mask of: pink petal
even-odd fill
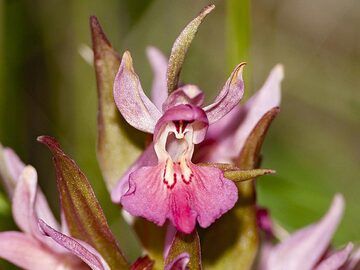
[[[162,180],[165,164],[161,163],[153,167],[143,167],[131,174],[129,178],[129,188],[127,193],[121,198],[121,202],[125,210],[135,216],[141,216],[159,225],[163,225],[166,219],[169,219],[176,228],[185,233],[191,233],[196,225],[196,219],[203,228],[207,227],[223,214],[233,207],[237,199],[237,188],[233,182],[223,177],[223,173],[219,169],[210,167],[202,167],[189,163],[194,178],[189,185],[180,180],[171,188],[166,187]]]
[[[19,178],[18,183],[15,190],[13,199],[12,210],[14,219],[18,227],[24,232],[34,235],[38,234],[37,221],[37,217],[35,211],[35,201],[37,190],[37,174],[35,169],[30,166],[26,166]]]
[[[8,171],[10,175],[14,180],[16,182],[25,166],[25,165],[20,159],[14,151],[10,148],[4,148],[4,156],[5,162],[7,166]]]
[[[154,74],[154,76],[151,93],[151,99],[158,109],[162,111],[162,105],[168,97],[168,92],[166,82],[166,76],[168,60],[167,59],[160,50],[154,47],[150,46],[146,50],[148,58]]]
[[[62,261],[58,254],[52,252],[35,239],[30,236],[23,233],[17,232],[0,232],[0,257],[24,269],[34,270],[35,269],[40,270],[59,269],[56,267],[60,267],[63,262]]]
[[[159,120],[156,125],[154,135],[154,141],[157,141],[159,136],[161,133],[163,127],[165,127],[168,122],[179,121],[193,122],[194,134],[193,142],[196,144],[201,142],[204,138],[208,127],[208,121],[207,117],[205,113],[200,107],[194,106],[190,104],[180,105],[171,108],[167,110],[164,114]]]
[[[23,163],[13,150],[9,148],[2,148],[1,143],[0,146],[0,179],[2,179],[7,192],[10,198],[12,198],[15,187],[18,179],[22,171],[25,166]]]
[[[166,229],[165,242],[164,246],[163,255],[164,261],[168,255],[172,244],[175,236],[177,232],[176,228],[171,224],[168,224],[167,228]]]
[[[350,256],[350,257],[344,266],[344,267],[341,268],[341,270],[359,270],[360,268],[360,248],[358,247]]]
[[[170,264],[165,265],[165,266],[164,270],[186,270],[187,268],[187,266],[190,260],[190,257],[188,253],[182,253],[176,257]]]
[[[49,236],[56,242],[60,245],[67,249],[73,254],[78,257],[88,265],[94,270],[105,270],[110,269],[106,262],[103,259],[100,254],[91,247],[85,243],[63,234],[55,230],[46,224],[43,220],[39,220],[39,226],[45,235]]]
[[[244,83],[242,78],[242,74],[243,68],[245,64],[241,62],[235,69],[219,94],[215,99],[213,103],[205,107],[204,108],[210,123],[211,124],[217,121],[223,117],[228,113],[236,106],[238,105],[243,95],[244,91]]]
[[[188,84],[180,87],[176,90],[172,92],[168,98],[167,98],[162,107],[163,111],[165,111],[171,108],[172,107],[182,104],[190,104],[201,107],[204,101],[204,93],[195,85]]]
[[[127,122],[134,127],[145,132],[153,133],[157,121],[161,116],[160,112],[144,93],[138,77],[133,68],[132,59],[130,53],[126,51],[123,56],[119,69],[114,82],[114,96],[115,102],[119,110]]]
[[[353,248],[353,244],[349,243],[345,248],[339,251],[337,251],[326,258],[322,261],[320,263],[315,269],[316,270],[337,270],[346,263]]]
[[[58,227],[58,223],[57,223],[48,206],[43,194],[41,194],[40,203],[39,202],[37,191],[38,188],[37,183],[37,174],[35,169],[30,166],[26,166],[19,178],[14,194],[12,208],[13,216],[16,223],[21,230],[33,236],[48,246],[56,251],[61,251],[54,242],[44,237],[39,231],[37,223],[38,216],[42,217],[49,218],[49,221]]]
[[[245,142],[253,129],[261,118],[271,109],[280,105],[281,93],[281,82],[284,76],[283,73],[283,67],[279,64],[274,67],[262,88],[242,107],[237,106],[221,120],[210,126],[206,138],[205,144],[200,154],[205,161],[229,162],[234,158],[238,156],[242,149]]]
[[[282,243],[273,248],[267,262],[267,269],[275,270],[280,269],[306,270],[314,267],[326,250],[329,245],[333,235],[341,219],[344,208],[344,200],[341,194],[337,194],[334,198],[331,206],[326,215],[318,222],[296,232]]]
[[[117,184],[111,193],[111,198],[114,203],[119,203],[121,198],[126,192],[128,188],[128,183],[127,181],[131,173],[140,168],[146,166],[154,166],[156,165],[158,160],[155,152],[154,149],[153,143],[151,143],[134,163],[125,173],[122,177],[117,183]]]

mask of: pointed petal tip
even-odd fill
[[[332,201],[331,207],[329,211],[329,212],[335,209],[337,209],[342,213],[343,213],[345,206],[345,201],[344,196],[340,193],[336,193]]]
[[[272,72],[276,73],[280,81],[282,81],[284,77],[284,68],[283,64],[279,63],[277,64],[276,64],[272,70]]]
[[[123,66],[127,69],[132,71],[133,73],[134,71],[133,66],[133,62],[132,57],[130,51],[126,50],[123,54],[121,64],[121,66]]]
[[[201,10],[200,15],[201,16],[205,17],[207,15],[212,11],[215,9],[215,5],[214,4],[210,4],[206,6]]]
[[[60,148],[60,145],[58,141],[53,137],[45,135],[44,135],[37,137],[37,141],[47,146],[49,149]]]
[[[242,62],[236,66],[234,71],[233,76],[231,80],[231,83],[235,83],[239,80],[242,80],[242,73],[244,68],[247,64],[246,62]]]

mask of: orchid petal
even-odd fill
[[[188,84],[187,84],[180,87],[176,90],[171,93],[162,106],[163,111],[165,111],[171,108],[172,107],[182,104],[189,104],[201,107],[204,101],[204,94],[196,85]]]
[[[331,206],[326,215],[318,222],[296,232],[283,242],[274,248],[268,259],[268,269],[274,270],[281,269],[305,270],[313,268],[326,250],[337,227],[341,219],[344,208],[344,200],[341,194],[337,194],[334,198]]]
[[[213,103],[205,107],[204,108],[209,120],[210,125],[211,124],[217,121],[223,117],[231,111],[234,107],[238,105],[243,95],[244,91],[244,84],[242,76],[242,72],[245,65],[245,63],[240,63],[235,69],[219,94],[215,99]]]
[[[337,251],[332,254],[323,260],[321,262],[315,269],[316,270],[337,270],[346,263],[348,259],[353,248],[353,244],[349,243],[346,247],[339,251]]]
[[[37,189],[37,174],[35,169],[30,166],[26,166],[19,178],[18,183],[15,190],[13,199],[12,210],[14,219],[17,225],[22,231],[30,234],[34,236],[39,234],[37,226],[37,217],[35,211],[35,204]]]
[[[138,77],[133,68],[132,58],[130,54],[127,50],[123,55],[123,57],[119,69],[114,82],[114,96],[115,102],[119,110],[127,122],[134,127],[145,132],[153,133],[157,120],[161,117],[161,113],[145,94],[142,88]]]
[[[85,243],[63,234],[52,228],[44,222],[41,218],[38,222],[39,226],[45,235],[50,237],[57,243],[63,247],[67,249],[73,254],[77,256],[94,270],[110,270],[109,266],[107,265],[105,261],[99,253],[94,249]]]
[[[111,194],[111,198],[114,203],[119,203],[122,195],[126,193],[128,185],[127,182],[127,178],[128,180],[130,174],[136,170],[142,167],[147,166],[152,166],[156,165],[158,160],[155,152],[154,149],[153,143],[151,143],[145,150],[141,155],[135,162],[125,173],[118,182],[114,189],[112,190]]]
[[[156,125],[154,135],[154,139],[155,143],[158,140],[162,130],[168,122],[178,121],[182,121],[195,122],[192,125],[194,129],[194,134],[193,143],[196,144],[200,143],[205,137],[208,126],[208,120],[205,113],[201,108],[188,104],[184,105],[180,105],[173,107],[166,111],[162,117],[159,120]]]
[[[185,233],[191,233],[195,227],[196,219],[203,228],[207,227],[228,210],[232,208],[237,200],[237,189],[235,184],[231,181],[223,177],[223,173],[219,169],[210,167],[202,167],[189,163],[189,167],[195,178],[188,184],[179,181],[172,189],[168,189],[163,182],[163,172],[166,164],[160,163],[156,166],[152,167],[143,167],[130,174],[129,181],[128,191],[121,199],[121,203],[126,211],[135,216],[141,216],[161,226],[162,226],[167,218],[171,220],[172,224],[179,230]]]
[[[0,177],[3,181],[7,192],[10,198],[12,198],[17,181],[22,171],[25,166],[23,163],[13,150],[9,148],[3,147],[0,143]]]
[[[246,140],[256,125],[264,115],[272,109],[280,105],[281,95],[281,83],[283,79],[284,75],[283,69],[282,65],[277,65],[271,70],[270,74],[265,83],[259,91],[244,105],[243,112],[245,114],[245,118],[243,122],[238,127],[233,139],[233,146],[236,146],[237,155],[240,153]]]
[[[154,47],[150,46],[146,50],[149,61],[153,71],[154,77],[152,85],[151,96],[151,100],[160,111],[162,108],[162,104],[164,103],[168,96],[166,81],[166,74],[168,61],[166,57],[162,53],[160,50]]]
[[[238,156],[251,132],[264,115],[272,109],[280,105],[281,93],[281,89],[280,88],[283,77],[283,69],[282,65],[278,64],[272,70],[266,81],[262,87],[243,107],[237,106],[233,109],[222,119],[209,127],[204,145],[200,149],[199,156],[207,161],[230,162]]]
[[[48,246],[49,248],[53,248],[54,250],[61,251],[53,242],[48,240],[40,233],[38,229],[37,220],[38,216],[44,218],[49,218],[50,222],[54,224],[57,228],[59,226],[51,212],[47,204],[45,197],[41,197],[40,204],[38,197],[37,174],[35,169],[30,166],[26,166],[19,178],[14,194],[12,208],[13,216],[16,223],[21,230],[31,235]],[[42,193],[41,196],[45,196]]]
[[[0,257],[24,269],[31,270],[35,269],[40,270],[58,269],[62,262],[59,257],[56,256],[56,254],[42,245],[34,238],[30,236],[23,233],[9,231],[11,232],[0,232]]]
[[[167,86],[169,93],[170,93],[177,88],[180,72],[187,52],[197,32],[199,27],[204,19],[215,7],[215,5],[208,5],[199,13],[197,17],[192,20],[183,30],[175,41],[172,48],[171,54],[169,60],[167,72]]]

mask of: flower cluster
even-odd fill
[[[359,265],[360,253],[351,242],[338,251],[330,248],[331,239],[341,219],[344,208],[344,199],[340,194],[336,195],[329,210],[321,220],[284,238],[273,225],[267,210],[256,205],[254,178],[275,172],[267,169],[259,169],[260,149],[269,126],[279,111],[281,95],[281,82],[284,76],[282,65],[278,64],[271,71],[263,86],[245,104],[239,105],[244,93],[243,71],[246,63],[237,65],[212,103],[204,106],[204,93],[198,86],[179,82],[180,71],[187,51],[202,21],[215,7],[211,5],[206,7],[185,28],[176,40],[168,60],[157,48],[149,47],[147,51],[155,75],[150,100],[144,92],[138,76],[134,70],[132,58],[128,50],[120,58],[111,46],[95,17],[91,18],[95,66],[98,82],[99,104],[98,128],[99,132],[98,153],[99,162],[113,202],[121,206],[126,216],[133,218],[131,224],[137,233],[147,255],[129,263],[109,227],[101,207],[87,179],[75,162],[61,148],[59,143],[52,137],[42,136],[37,140],[48,147],[53,156],[60,202],[61,224],[55,219],[37,182],[37,171],[30,165],[26,166],[10,148],[0,148],[0,175],[12,204],[12,212],[15,223],[21,231],[0,232],[0,257],[24,269],[94,269],[98,270],[115,269],[201,269],[203,264],[210,269],[250,269],[256,267],[261,270],[354,269]],[[129,161],[130,154],[121,157],[121,153],[134,151],[132,136],[143,137],[143,133],[151,134],[152,139],[137,157]],[[206,252],[215,247],[217,251],[210,261],[206,261]],[[119,162],[129,165],[126,170],[120,168]],[[263,237],[258,233],[262,229],[267,233]],[[230,244],[226,244],[228,234],[230,239]],[[257,246],[261,237],[262,247]],[[261,250],[258,260],[255,255]]]

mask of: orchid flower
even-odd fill
[[[134,70],[131,57],[129,52],[125,52],[114,82],[114,96],[117,107],[127,122],[139,130],[153,134],[153,142],[140,158],[131,171],[112,193],[113,201],[121,203],[126,211],[135,216],[142,216],[162,226],[168,218],[178,230],[187,233],[193,232],[197,219],[201,227],[208,227],[212,222],[234,206],[237,199],[237,188],[233,182],[225,178],[221,170],[213,167],[200,167],[191,162],[195,146],[204,140],[208,126],[219,120],[238,104],[243,94],[243,85],[242,74],[243,64],[238,65],[233,72],[213,104],[201,108],[203,99],[201,91],[193,85],[185,85],[172,92],[162,104],[162,111],[144,95],[139,79]],[[166,89],[162,88],[163,96]]]
[[[298,270],[335,270],[342,269],[351,270],[358,266],[360,261],[359,254],[359,250],[352,255],[353,244],[349,243],[341,250],[329,252],[329,248],[330,242],[342,217],[344,209],[344,200],[341,194],[337,194],[333,200],[330,208],[323,218],[318,222],[301,229],[295,232],[275,246],[267,242],[263,246],[260,261],[259,270],[283,270],[287,269]]]
[[[23,232],[12,231],[0,232],[0,258],[3,258],[24,269],[90,269],[103,270],[110,269],[99,253],[86,243],[68,236],[67,227],[65,223],[60,226],[53,215],[44,195],[41,191],[37,184],[37,174],[35,169],[31,166],[25,166],[12,149],[5,148],[0,152],[1,164],[2,164],[0,173],[6,184],[7,189],[12,198],[12,211],[15,222]]]

